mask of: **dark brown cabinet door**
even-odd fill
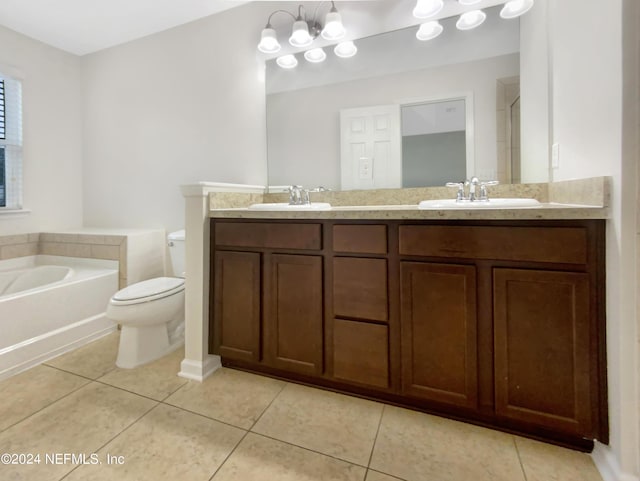
[[[266,363],[276,368],[304,374],[318,375],[323,372],[323,272],[321,256],[273,254],[269,258],[267,265],[265,297],[264,344]]]
[[[591,430],[590,407],[594,401],[590,396],[589,309],[588,275],[579,273],[495,268],[494,275],[495,394],[497,415],[503,417],[531,423],[571,434],[589,435]]]
[[[389,387],[389,354],[388,325],[383,325],[339,319],[335,319],[333,325],[333,378],[344,380],[385,389]]]
[[[343,317],[381,321],[388,321],[388,307],[387,264],[386,259],[351,258],[347,257],[334,257],[333,262],[333,305],[335,317]]]
[[[478,389],[476,289],[476,275],[474,266],[429,263],[401,262],[401,323],[402,387],[404,393],[411,396],[443,403],[472,408],[477,407]]]
[[[214,292],[214,312],[215,326],[214,341],[215,351],[223,357],[248,361],[259,361],[260,355],[261,281],[261,255],[256,253],[219,251],[215,253]]]

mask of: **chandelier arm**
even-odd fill
[[[320,8],[327,0],[320,0],[322,1],[318,2],[314,10],[312,20],[314,23],[318,23],[319,22],[318,17],[318,12]],[[334,3],[332,0],[331,2],[332,4],[335,9],[335,7]]]
[[[285,13],[292,17],[294,21],[298,18],[292,13],[286,10],[276,10],[269,15],[267,23],[266,28],[272,28],[271,24],[271,20],[273,16],[277,13]]]

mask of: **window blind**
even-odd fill
[[[23,182],[22,173],[22,92],[20,80],[0,75],[0,209],[22,209],[22,186]]]
[[[4,80],[0,80],[0,140],[5,140],[5,101],[4,84]]]

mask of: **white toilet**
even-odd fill
[[[168,234],[169,251],[175,275],[182,277],[158,277],[133,284],[117,292],[111,299],[107,308],[106,316],[122,326],[119,348],[116,365],[121,368],[133,368],[157,359],[173,351],[184,344],[184,279],[185,257],[185,230]]]

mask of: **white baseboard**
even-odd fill
[[[219,356],[215,355],[208,355],[203,361],[199,361],[185,358],[181,363],[181,369],[177,376],[201,382],[221,367],[221,361]]]
[[[639,477],[631,474],[623,473],[620,468],[618,461],[615,457],[610,448],[600,443],[596,442],[593,451],[591,455],[594,462],[604,481],[640,481]]]

